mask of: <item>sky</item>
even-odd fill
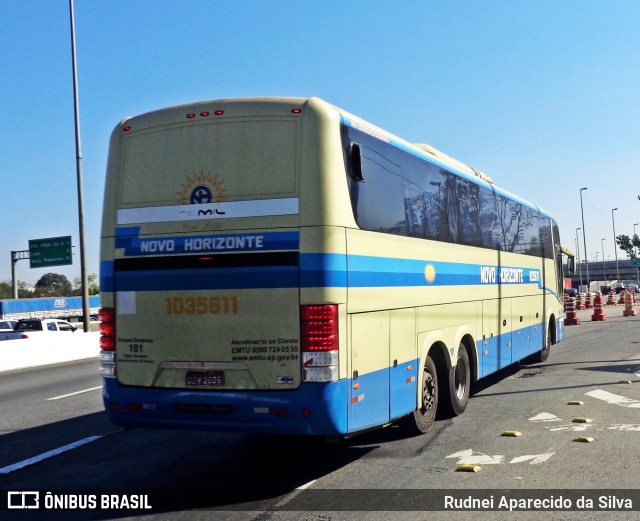
[[[87,273],[99,273],[99,245],[103,190],[110,132],[123,118],[167,106],[206,100],[252,96],[318,96],[411,142],[427,143],[491,176],[496,184],[552,213],[559,224],[563,245],[576,252],[576,235],[584,259],[580,194],[582,193],[588,259],[615,259],[614,233],[632,235],[634,222],[640,224],[640,3],[635,0],[416,0],[368,2],[361,0],[74,0],[75,16]],[[0,244],[0,281],[11,281],[11,251],[28,250],[29,240],[72,235],[73,245],[79,245],[79,234],[69,12],[69,0],[0,0],[0,213],[3,223]],[[33,284],[47,272],[63,273],[71,282],[80,276],[79,246],[75,246],[72,266],[31,269],[26,259],[16,263],[17,280]]]

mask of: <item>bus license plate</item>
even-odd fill
[[[185,384],[191,386],[224,386],[224,371],[188,371],[186,374]]]

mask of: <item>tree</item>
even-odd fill
[[[87,276],[88,282],[88,291],[89,295],[98,295],[100,291],[98,281],[98,276],[95,274],[91,274]],[[74,279],[73,286],[74,286],[73,293],[76,296],[82,296],[82,281],[80,277]]]
[[[636,259],[636,253],[640,247],[640,239],[636,233],[632,238],[626,235],[619,235],[616,237],[616,241],[621,250],[625,251],[630,259]]]
[[[49,273],[42,276],[35,285],[35,290],[36,296],[43,297],[54,297],[71,296],[73,291],[72,286],[65,275],[53,273]]]
[[[22,281],[18,281],[18,298],[32,298],[36,296],[33,290],[27,283]],[[4,281],[0,283],[0,299],[13,299],[13,289],[11,281]]]

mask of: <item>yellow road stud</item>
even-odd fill
[[[592,423],[592,419],[584,417],[577,417],[572,420],[573,423]]]
[[[457,472],[479,472],[482,468],[478,465],[474,464],[459,464],[456,469]]]
[[[502,433],[501,436],[506,437],[518,437],[522,436],[522,433],[520,431],[512,430],[507,430]]]
[[[593,442],[596,440],[594,438],[587,436],[579,436],[573,439],[575,440],[572,440],[576,442],[589,443]]]

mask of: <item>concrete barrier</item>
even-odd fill
[[[74,333],[63,333],[50,335],[44,334],[40,337],[24,339],[0,341],[0,371],[6,371],[91,358],[96,358],[96,365],[99,352],[99,332],[84,333],[78,330]]]

